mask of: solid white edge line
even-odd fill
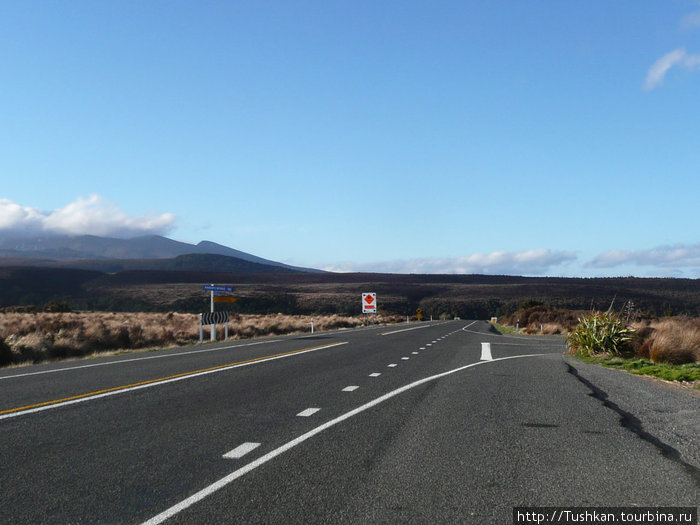
[[[91,396],[43,406],[16,412],[0,415],[1,420],[60,407],[88,401],[132,391],[134,391],[206,375],[242,367],[294,356],[325,349],[341,345],[348,344],[346,341],[332,344],[290,354],[277,356],[246,363],[236,364],[229,366],[187,375],[146,384],[98,394]]]
[[[207,352],[245,347],[283,341],[280,339],[269,340],[250,343],[211,348],[202,349],[185,352],[181,352],[169,354],[163,354],[154,356],[138,357],[109,362],[95,363],[71,367],[25,373],[7,376],[0,376],[0,380],[17,378],[38,375],[61,372],[87,368],[133,362],[137,361],[157,359],[169,357],[182,356]]]
[[[528,354],[495,359],[491,361],[480,361],[422,379],[409,384],[383,395],[361,406],[331,420],[307,432],[235,471],[143,523],[143,525],[157,525],[172,517],[212,494],[251,471],[327,429],[408,390],[425,383],[472,367],[496,362],[504,360],[528,357],[539,357],[547,354]]]
[[[10,379],[45,374],[61,372],[94,367],[125,363],[143,360],[147,360],[179,356],[237,348],[282,341],[282,339],[275,339],[242,344],[211,348],[201,349],[187,352],[183,352],[153,356],[141,357],[120,360],[101,363],[94,363],[85,365],[33,372],[4,376],[0,376],[0,380]],[[438,325],[427,325],[423,326],[383,333],[379,335],[389,335],[400,332]],[[350,330],[359,331],[369,329],[377,329],[380,327],[372,327],[366,328],[363,327]],[[297,339],[316,337],[316,335],[300,337]]]
[[[433,324],[434,325],[424,325],[416,327],[409,328],[396,330],[389,332],[380,333],[379,335],[383,336],[396,334],[397,333],[419,329],[426,328],[433,326],[438,326]]]

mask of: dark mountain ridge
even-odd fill
[[[209,241],[202,241],[195,245],[156,235],[143,236],[127,239],[112,238],[89,235],[70,236],[66,235],[51,235],[28,237],[0,237],[0,265],[28,265],[91,269],[113,272],[131,269],[157,269],[168,270],[182,262],[177,260],[166,264],[150,264],[144,261],[154,259],[173,259],[187,255],[213,255],[230,257],[249,262],[297,271],[318,272],[319,270],[296,267],[263,258]],[[199,259],[206,267],[200,268],[187,268],[206,270],[210,268],[211,260]],[[234,268],[228,269],[224,268],[219,271],[240,271]]]

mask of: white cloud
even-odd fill
[[[684,17],[681,21],[680,25],[682,29],[691,29],[695,28],[700,27],[700,10],[689,14]]]
[[[674,66],[679,66],[691,70],[700,66],[700,54],[688,54],[685,49],[680,48],[668,53],[659,59],[652,65],[647,74],[644,85],[644,90],[652,90],[662,83],[667,72]]]
[[[92,195],[87,198],[80,197],[63,208],[47,212],[34,208],[21,206],[7,199],[0,199],[0,232],[4,235],[51,234],[62,234],[77,235],[86,234],[126,238],[146,234],[162,234],[172,229],[175,216],[170,214],[130,216],[111,203],[107,202],[98,195]]]
[[[586,264],[586,267],[597,268],[609,268],[623,265],[650,266],[660,268],[678,269],[683,268],[700,268],[700,243],[687,245],[683,244],[665,245],[651,249],[631,251],[623,250],[614,250],[605,252]]]
[[[321,269],[330,271],[349,272],[366,272],[432,274],[498,274],[521,275],[541,275],[551,271],[553,267],[576,259],[574,252],[554,251],[546,249],[532,249],[534,250],[509,252],[503,251],[497,251],[487,254],[480,253],[454,258],[421,258],[371,263],[342,263],[325,266]]]

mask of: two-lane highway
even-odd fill
[[[698,485],[692,471],[663,457],[654,446],[620,426],[619,416],[592,397],[589,389],[571,373],[562,358],[563,341],[555,338],[509,337],[494,334],[484,322],[456,321],[330,332],[304,337],[283,337],[29,367],[0,371],[0,484],[3,488],[0,521],[10,523],[339,523],[416,522],[504,523],[509,521],[513,505],[696,505]]]

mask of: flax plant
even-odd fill
[[[619,356],[627,352],[635,330],[626,326],[623,321],[610,312],[602,313],[597,312],[579,318],[579,322],[574,331],[570,333],[567,340],[571,353],[590,357],[601,354],[608,354]]]

